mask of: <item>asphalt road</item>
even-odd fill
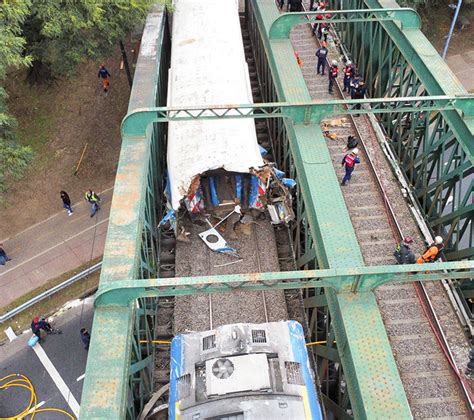
[[[52,407],[62,409],[74,414],[74,398],[80,404],[83,380],[76,380],[84,374],[88,352],[84,349],[79,333],[81,326],[91,330],[93,311],[92,298],[87,298],[83,304],[77,302],[75,306],[54,317],[54,326],[62,330],[62,335],[43,335],[40,345],[47,357],[41,355],[41,348],[36,352],[26,344],[32,333],[27,331],[11,342],[0,347],[0,377],[15,373],[26,375],[32,382],[36,392],[38,404],[44,402],[40,408]],[[21,412],[29,403],[29,391],[17,388],[11,388],[0,391],[0,417],[10,417]],[[38,413],[34,418],[43,419],[65,419],[64,415],[49,412],[45,413]],[[54,368],[60,374],[55,377],[55,382],[51,377],[51,371],[54,375]],[[52,364],[53,368],[48,364],[48,358]],[[65,384],[61,385],[61,377]],[[67,401],[63,394],[67,396]]]

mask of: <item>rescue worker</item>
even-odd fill
[[[440,236],[436,236],[434,242],[430,245],[426,249],[422,256],[417,259],[416,263],[419,264],[434,262],[441,257],[442,250],[444,249],[443,238]]]
[[[329,33],[329,23],[323,22],[321,22],[318,27],[318,39],[320,39],[320,40],[324,38],[324,42],[327,42],[327,38]],[[325,14],[324,18],[329,19],[331,18],[331,14]]]
[[[350,93],[351,89],[351,82],[354,77],[355,73],[355,70],[350,60],[348,60],[345,67],[343,71],[344,76],[343,83],[344,84],[343,91],[344,92]]]
[[[359,74],[355,74],[355,75],[350,82],[350,87],[351,99],[354,99],[355,97],[355,92],[360,82],[360,78]]]
[[[333,92],[333,87],[336,79],[338,75],[338,67],[337,62],[336,60],[332,60],[331,65],[329,69],[329,86],[328,90],[329,94],[332,94]]]
[[[99,80],[101,77],[103,80],[103,89],[106,94],[108,91],[109,82],[108,78],[112,76],[110,74],[108,71],[105,66],[105,64],[101,64],[101,65],[98,72],[98,76]]]
[[[394,255],[396,259],[398,264],[414,264],[416,261],[416,257],[414,253],[410,247],[413,242],[413,237],[408,236],[403,239],[403,241],[398,244],[395,251],[393,255]]]
[[[365,82],[363,80],[359,80],[357,86],[354,90],[353,94],[351,94],[351,98],[354,99],[364,99],[366,92]],[[361,109],[362,104],[357,104],[351,109]],[[359,116],[359,114],[354,114],[355,118]]]
[[[320,6],[318,6],[317,11],[320,11],[321,13],[317,15],[316,16],[316,23],[313,25],[312,30],[312,35],[314,36],[316,33],[317,30],[319,34],[319,28],[322,22],[320,22],[324,17],[323,13],[325,10],[325,5],[324,3],[320,3]]]
[[[342,160],[342,165],[345,169],[345,175],[342,180],[341,185],[341,186],[345,186],[350,180],[356,164],[360,163],[360,160],[358,156],[358,152],[359,152],[357,148],[354,148],[350,153],[346,154]]]
[[[31,325],[31,327],[33,334],[37,336],[40,340],[41,338],[40,330],[42,329],[47,332],[51,332],[52,328],[51,326],[44,318],[36,317],[32,320]]]
[[[317,49],[315,54],[317,57],[317,74],[325,75],[325,72],[326,60],[328,53],[328,49],[326,48],[326,44],[327,43],[323,42],[321,47]]]
[[[100,208],[99,201],[100,203],[100,198],[96,193],[91,190],[88,190],[85,194],[85,200],[91,204],[91,213],[90,217],[92,218]]]

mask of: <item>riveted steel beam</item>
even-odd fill
[[[437,95],[442,94],[449,95],[466,93],[465,89],[455,77],[433,46],[421,31],[402,28],[394,22],[386,21],[380,21],[380,23],[401,53],[407,60],[429,95]],[[443,115],[456,136],[457,140],[462,146],[470,160],[474,163],[474,118],[472,118],[474,105],[472,102],[464,105],[468,108],[465,114],[449,110],[443,111]],[[363,0],[368,9],[383,9],[386,3],[379,0]],[[396,2],[390,2],[395,6]]]
[[[418,13],[414,10],[410,8],[386,8],[384,9],[366,9],[344,10],[335,10],[307,12],[293,12],[280,15],[273,23],[268,34],[270,39],[288,39],[292,28],[296,25],[307,23],[318,23],[325,22],[333,24],[340,23],[395,21],[399,22],[404,29],[421,29],[421,19]],[[322,15],[322,18],[316,19],[317,15]],[[326,15],[332,15],[327,19]]]
[[[315,101],[300,103],[273,103],[251,104],[221,105],[210,105],[183,107],[153,107],[136,109],[126,115],[122,123],[122,135],[143,135],[150,124],[155,122],[247,118],[290,118],[293,122],[306,124],[313,123],[317,124],[324,118],[331,114],[335,115],[343,113],[350,114],[355,114],[433,111],[470,109],[468,104],[474,102],[474,95],[461,95],[459,96],[422,96],[394,98],[371,98],[352,100]],[[366,106],[371,108],[353,109],[351,107],[358,104]]]
[[[323,287],[329,288],[339,293],[369,292],[386,283],[397,283],[419,281],[434,281],[444,279],[466,279],[474,277],[474,261],[458,261],[456,262],[443,262],[426,265],[407,265],[379,266],[274,272],[211,276],[129,280],[122,280],[100,288],[96,295],[96,305],[128,305],[131,300],[141,297],[148,297],[192,295],[206,293],[228,292],[237,289],[252,291],[270,289],[299,289]]]

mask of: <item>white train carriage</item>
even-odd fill
[[[238,12],[238,0],[175,0],[173,12],[172,47],[171,64],[169,76],[168,107],[184,107],[194,105],[242,104],[253,102],[249,74],[245,57]],[[169,178],[168,195],[173,209],[177,211],[184,199],[189,211],[196,211],[205,204],[211,208],[227,203],[233,205],[242,201],[241,194],[246,194],[251,182],[250,175],[242,180],[241,175],[250,174],[264,165],[257,140],[254,119],[236,119],[232,120],[200,120],[169,123],[167,161]]]

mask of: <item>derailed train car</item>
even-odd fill
[[[296,184],[293,180],[285,178],[283,173],[264,158],[265,152],[258,144],[254,119],[228,119],[224,120],[201,120],[170,122],[168,128],[168,145],[167,156],[168,180],[166,192],[168,210],[162,223],[170,223],[176,232],[178,212],[185,210],[193,215],[214,214],[221,216],[233,210],[237,204],[243,212],[248,210],[269,211],[273,223],[288,222],[294,218],[290,189]],[[253,102],[249,73],[244,51],[238,12],[238,0],[174,0],[171,66],[169,72],[168,107],[184,107],[193,105],[245,104]]]
[[[260,324],[236,324],[223,326],[211,331],[178,335],[173,339],[171,349],[171,368],[169,411],[169,419],[220,419],[224,418],[236,420],[255,419],[323,419],[322,410],[316,393],[312,371],[310,367],[302,326],[297,321],[282,321]]]

